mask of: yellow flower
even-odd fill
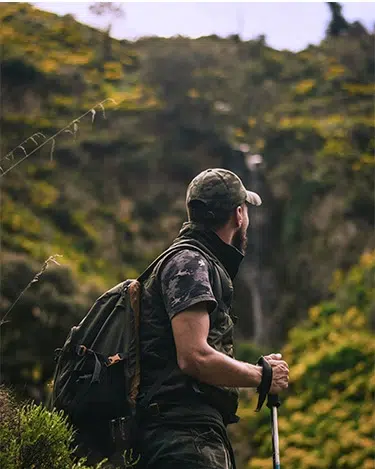
[[[253,128],[254,126],[255,128],[256,123],[256,119],[252,117],[248,119],[248,123],[249,127]]]
[[[305,94],[315,87],[316,81],[315,79],[307,79],[300,82],[295,86],[295,90],[296,94]]]
[[[366,459],[363,464],[363,469],[374,469],[374,460],[372,459]]]
[[[190,89],[187,94],[188,94],[188,96],[194,99],[199,97],[200,96],[199,92],[195,89]]]
[[[317,320],[319,316],[321,311],[321,307],[319,306],[314,306],[309,309],[309,315],[312,320],[315,321]]]
[[[336,291],[341,284],[342,284],[343,278],[343,274],[342,270],[335,270],[335,273],[334,271],[332,282],[329,288],[332,292]]]
[[[360,264],[367,267],[374,266],[375,264],[375,250],[370,252],[368,251],[364,252],[360,258]]]
[[[336,64],[334,65],[329,67],[328,71],[325,74],[325,78],[328,80],[330,80],[344,75],[346,71],[346,68],[340,64]]]

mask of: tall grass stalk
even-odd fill
[[[3,317],[0,322],[0,327],[5,323],[10,321],[6,321],[6,319],[9,314],[13,308],[24,294],[31,286],[33,284],[39,281],[41,275],[45,272],[51,262],[57,265],[61,265],[57,262],[56,258],[59,257],[63,257],[63,256],[59,254],[55,254],[46,259],[41,269],[33,278],[22,291],[18,296],[16,299],[9,308]]]
[[[83,118],[90,114],[91,114],[92,118],[91,120],[93,124],[96,113],[95,108],[100,108],[103,113],[103,117],[106,118],[105,111],[105,103],[111,102],[117,105],[116,101],[111,98],[107,98],[97,104],[77,118],[73,120],[67,125],[52,136],[48,138],[42,133],[40,132],[35,133],[23,141],[12,150],[0,159],[0,178],[4,177],[8,173],[26,159],[50,142],[52,143],[50,155],[50,159],[52,160],[56,142],[56,137],[65,132],[73,134],[75,141],[78,129],[78,125]],[[16,151],[22,151],[24,156],[5,170],[1,165],[5,160],[10,161],[14,161]],[[29,152],[26,151],[25,146],[30,140],[38,146]],[[38,144],[37,138],[44,138],[43,142]],[[69,129],[73,127],[73,131]]]

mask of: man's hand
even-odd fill
[[[271,387],[269,393],[270,394],[277,394],[288,387],[289,375],[289,367],[287,363],[282,359],[282,355],[278,353],[279,354],[271,354],[264,357],[268,362],[271,365],[273,374]]]
[[[271,354],[263,357],[268,361],[273,360],[281,360],[282,356],[281,353],[275,353]]]

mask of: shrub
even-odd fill
[[[5,469],[90,469],[85,463],[84,459],[75,462],[73,444],[74,431],[61,412],[50,412],[41,405],[30,403],[18,406],[9,392],[3,386],[0,390],[0,468]],[[95,469],[103,467],[100,463]]]
[[[373,406],[375,387],[373,372],[373,361],[375,345],[369,324],[370,320],[369,313],[374,303],[374,291],[371,287],[375,265],[374,251],[361,256],[359,263],[350,270],[344,278],[336,278],[332,290],[335,297],[309,309],[309,319],[290,331],[288,343],[283,350],[283,355],[290,367],[290,385],[287,393],[281,397],[282,403],[279,412],[280,453],[282,465],[291,469],[372,469],[375,455],[373,440],[374,431]],[[252,469],[272,469],[271,431],[269,423],[269,410],[265,407],[259,415],[254,415],[254,402],[242,406],[239,413],[243,419],[235,437],[242,442],[245,434],[254,435],[251,448],[241,448],[245,468]]]

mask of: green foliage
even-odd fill
[[[316,195],[323,190],[322,183],[313,180],[311,181],[304,181],[300,186],[296,186],[294,191],[285,207],[285,211],[283,221],[283,226],[282,241],[285,246],[290,246],[294,245],[300,241],[302,232],[302,224],[304,215],[309,209]]]
[[[242,341],[236,343],[235,351],[235,355],[236,359],[242,361],[255,364],[261,355],[265,354],[265,350],[254,344],[250,342],[246,342]]]
[[[358,265],[354,266],[345,277],[336,278],[333,286],[334,298],[329,302],[324,302],[310,309],[308,320],[291,330],[288,343],[283,350],[283,357],[289,362],[291,383],[279,412],[280,451],[282,464],[291,469],[323,468],[368,469],[372,466],[375,455],[372,438],[375,430],[373,416],[373,402],[375,390],[373,371],[373,359],[375,351],[374,339],[366,312],[375,307],[375,293],[371,286],[375,269],[375,251],[364,253]],[[250,469],[272,469],[271,433],[266,408],[258,418],[251,417],[252,410],[245,407],[240,411],[245,421],[242,431],[249,431],[249,427],[256,432],[253,443],[257,450],[246,466]]]
[[[135,277],[176,235],[186,217],[184,204],[186,185],[200,170],[221,165],[237,172],[250,187],[254,184],[238,146],[247,143],[251,153],[261,153],[265,162],[259,190],[264,200],[262,222],[260,265],[265,302],[265,337],[277,337],[277,347],[285,341],[289,329],[305,316],[309,307],[328,297],[333,272],[344,277],[365,246],[373,247],[373,161],[374,143],[373,104],[374,36],[365,30],[327,38],[321,44],[296,53],[268,48],[264,36],[245,42],[236,37],[169,38],[144,38],[135,42],[114,40],[104,33],[78,23],[69,15],[62,17],[44,12],[26,3],[7,3],[1,8],[2,76],[3,105],[1,150],[4,155],[30,135],[41,130],[48,138],[103,99],[111,98],[118,102],[99,109],[56,139],[53,155],[48,144],[2,178],[2,252],[3,258],[1,315],[33,276],[40,263],[54,253],[62,254],[63,269],[34,287],[12,313],[12,324],[5,324],[3,345],[6,355],[5,380],[24,390],[23,380],[27,381],[26,393],[42,396],[51,374],[53,349],[61,344],[69,328],[83,316],[95,296],[126,277]],[[236,312],[240,324],[251,323],[247,290],[237,297]],[[349,283],[347,293],[353,291],[359,305],[367,301],[368,290]],[[339,308],[346,312],[352,302],[343,294]],[[36,147],[31,139],[24,144],[27,153]],[[25,154],[19,147],[13,156],[21,158]],[[0,163],[5,168],[12,164],[11,158]],[[20,350],[16,360],[11,360],[14,349]],[[270,328],[277,322],[275,334]]]
[[[1,345],[3,382],[13,385],[18,392],[26,395],[31,395],[39,401],[46,397],[49,390],[46,384],[52,375],[55,364],[53,354],[54,349],[64,342],[67,331],[83,317],[94,299],[102,291],[97,287],[87,282],[84,290],[79,291],[78,282],[70,270],[63,266],[47,268],[37,283],[32,284],[16,304],[7,318],[7,322],[1,326],[2,341]],[[20,255],[3,256],[2,269],[2,291],[1,318],[40,269],[40,265],[30,261],[27,257]]]
[[[90,469],[85,463],[84,459],[75,460],[73,444],[74,432],[61,412],[49,412],[40,405],[30,404],[18,406],[6,389],[2,387],[0,391],[0,464],[3,469],[81,469]],[[95,466],[99,469],[102,465]]]

